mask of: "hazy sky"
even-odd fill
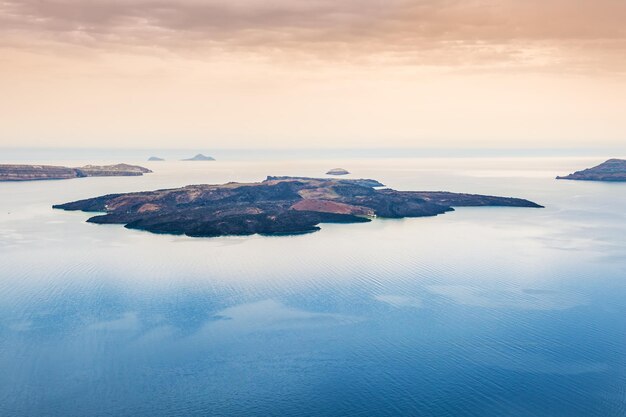
[[[0,0],[0,146],[216,147],[506,147],[619,146],[626,140],[626,0],[172,0]]]

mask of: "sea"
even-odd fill
[[[0,183],[0,415],[5,417],[32,416],[337,416],[626,417],[626,184],[558,180],[554,178],[606,160],[584,156],[392,157],[227,158],[213,162],[146,162],[148,155],[123,159],[121,154],[107,161],[12,158],[1,161],[79,166],[93,162],[138,163],[155,171],[144,176]],[[460,208],[437,217],[382,219],[356,224],[322,224],[320,231],[304,235],[195,238],[129,230],[120,225],[87,224],[90,214],[52,209],[52,205],[106,194],[171,188],[194,184],[261,181],[268,175],[324,177],[327,170],[340,167],[351,171],[347,178],[374,178],[395,189],[463,192],[527,198],[546,208]]]

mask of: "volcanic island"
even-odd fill
[[[265,181],[254,183],[239,183],[233,182],[221,185],[191,185],[180,188],[119,194],[113,194],[52,206],[57,209],[100,213],[86,221],[99,224],[123,224],[126,228],[149,231],[153,233],[208,237],[261,234],[266,235],[298,234],[317,231],[320,223],[347,223],[368,222],[377,217],[394,218],[433,216],[453,211],[455,207],[470,207],[487,206],[541,208],[539,204],[524,199],[448,192],[398,191],[384,187],[379,181],[368,179],[325,179],[298,177],[281,177],[269,176]]]

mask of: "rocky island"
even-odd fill
[[[542,206],[524,199],[444,192],[397,191],[390,189],[378,189],[382,184],[374,180],[348,180],[293,177],[268,177],[264,181],[257,183],[229,183],[221,185],[192,185],[180,188],[102,196],[53,206],[58,209],[102,213],[90,218],[88,222],[102,224],[123,224],[126,228],[144,230],[155,233],[178,234],[199,237],[211,237],[228,235],[275,234],[296,234],[319,230],[319,223],[344,223],[367,222],[376,217],[393,218],[432,216],[452,211],[453,207],[486,206],[524,207],[537,208]]]
[[[0,165],[0,181],[20,181],[43,180],[52,180],[91,177],[114,176],[138,176],[153,172],[146,168],[139,166],[125,164],[107,165],[103,166],[91,165],[75,168],[59,166],[39,165],[6,165]]]
[[[337,176],[350,174],[350,172],[342,168],[334,168],[325,173],[328,175],[335,175]]]
[[[153,156],[152,156],[148,158],[148,161],[153,161],[151,162],[160,161],[165,161],[165,159],[159,157]]]
[[[594,167],[572,173],[566,176],[557,176],[556,179],[592,181],[622,182],[626,181],[626,160],[620,159],[610,159]]]
[[[204,154],[198,154],[191,158],[181,160],[184,161],[214,161],[216,160],[212,157],[203,155]]]

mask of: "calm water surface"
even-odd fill
[[[626,416],[626,184],[555,181],[552,177],[602,161],[578,159],[427,159],[266,162],[144,163],[156,172],[144,177],[83,179],[0,185],[0,416],[376,416]],[[445,190],[525,197],[545,205],[546,209],[468,208],[431,218],[374,221],[368,224],[324,225],[320,232],[292,237],[232,237],[201,239],[159,235],[85,223],[87,214],[51,210],[52,204],[109,193],[173,187],[196,183],[261,180],[267,175],[319,175],[336,165],[350,169],[355,177],[377,178],[392,188],[411,190]]]

